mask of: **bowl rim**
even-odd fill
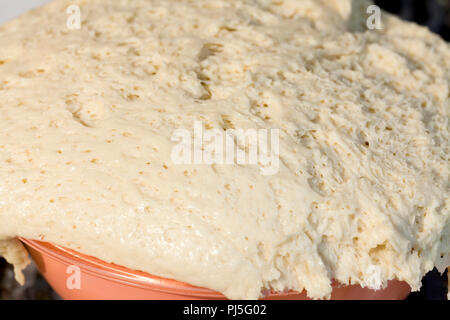
[[[169,292],[173,293],[175,291],[179,294],[191,295],[219,298],[225,298],[221,293],[205,288],[194,286],[187,283],[167,278],[160,277],[152,274],[137,270],[133,270],[113,263],[109,263],[105,261],[53,243],[27,239],[22,237],[18,237],[19,240],[29,247],[51,258],[67,265],[74,265],[82,269],[82,271],[107,280],[155,291],[165,292]]]
[[[187,296],[212,299],[226,299],[225,295],[211,289],[196,286],[183,282],[172,279],[157,276],[143,271],[135,270],[99,259],[53,243],[37,240],[33,240],[21,237],[17,237],[26,247],[30,247],[54,260],[67,265],[74,265],[82,269],[82,271],[109,281],[119,282],[123,284],[148,290]],[[274,297],[304,294],[295,291],[281,292],[274,292],[272,291],[263,296],[268,297]]]
[[[135,270],[99,259],[76,251],[57,244],[40,240],[34,240],[21,237],[17,237],[24,245],[29,252],[31,248],[46,258],[50,259],[65,265],[74,265],[80,268],[83,272],[95,277],[99,277],[106,281],[110,281],[129,286],[136,287],[141,289],[179,296],[192,297],[197,299],[218,300],[228,299],[221,293],[213,290],[196,286],[183,282],[172,279],[157,276],[143,271]],[[293,291],[277,292],[265,290],[262,298],[273,298],[277,299],[289,296],[303,296],[307,293],[303,290],[302,292]],[[338,282],[333,279],[331,284],[334,290],[343,287],[350,286]],[[396,279],[391,279],[399,282],[403,281]]]

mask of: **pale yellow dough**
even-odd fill
[[[356,32],[351,26],[350,0],[247,0],[154,1],[150,0],[59,0],[0,27],[0,239],[13,239],[17,236],[54,242],[117,264],[220,291],[230,298],[259,298],[267,287],[278,291],[306,289],[311,298],[328,298],[332,290],[331,280],[379,289],[391,278],[406,281],[416,291],[424,274],[449,250],[449,118],[450,45],[425,29],[383,13],[383,31]],[[172,135],[176,128],[191,129],[195,121],[202,121],[209,128],[280,128],[280,167],[277,175],[263,176],[256,165],[177,165],[171,162]],[[12,240],[0,243],[0,252],[21,269],[25,263],[24,249]],[[75,4],[81,7],[82,23],[80,31],[67,29],[67,6]]]

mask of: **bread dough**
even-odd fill
[[[260,299],[265,289],[306,291],[311,298],[328,298],[332,290],[331,280],[377,289],[393,278],[408,282],[414,291],[420,288],[422,278],[449,249],[449,114],[450,45],[426,29],[383,13],[383,30],[356,32],[351,26],[350,0],[194,0],[89,0],[57,0],[0,27],[0,239],[13,239],[17,236],[53,242],[114,263],[218,291],[230,298]],[[257,165],[176,165],[171,161],[172,135],[179,128],[191,129],[196,120],[208,128],[280,129],[280,168],[276,175],[261,175]],[[81,30],[67,28],[67,6],[76,4],[81,7]]]

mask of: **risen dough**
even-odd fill
[[[449,248],[449,123],[450,45],[420,26],[400,21],[384,12],[383,31],[355,32],[350,26],[350,1],[300,0],[198,0],[194,1],[110,0],[69,1],[59,0],[0,27],[0,238],[7,240],[18,236],[54,242],[111,262],[220,291],[230,298],[260,298],[264,288],[306,290],[311,298],[327,298],[332,290],[331,279],[378,289],[394,278],[408,282],[414,291],[419,289],[421,278]],[[263,176],[256,165],[177,165],[171,162],[172,135],[176,128],[189,128],[200,119],[207,128],[280,128],[280,167],[277,175]],[[82,20],[81,30],[68,30],[66,8],[74,3],[81,6]],[[10,253],[16,241],[0,242],[0,253]],[[25,260],[9,258],[20,266]]]

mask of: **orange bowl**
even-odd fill
[[[182,282],[159,277],[143,272],[130,269],[103,261],[54,244],[20,238],[42,274],[53,288],[62,298],[76,300],[83,299],[96,300],[105,299],[126,300],[130,299],[137,300],[210,300],[227,299],[224,295],[208,289],[196,287]],[[384,300],[405,299],[410,292],[410,288],[407,283],[395,280],[391,280],[385,289],[375,291],[355,285],[343,286],[333,282],[332,300]],[[306,293],[289,292],[285,293],[270,293],[263,299],[282,300],[308,300]],[[74,283],[74,276],[78,277]]]

